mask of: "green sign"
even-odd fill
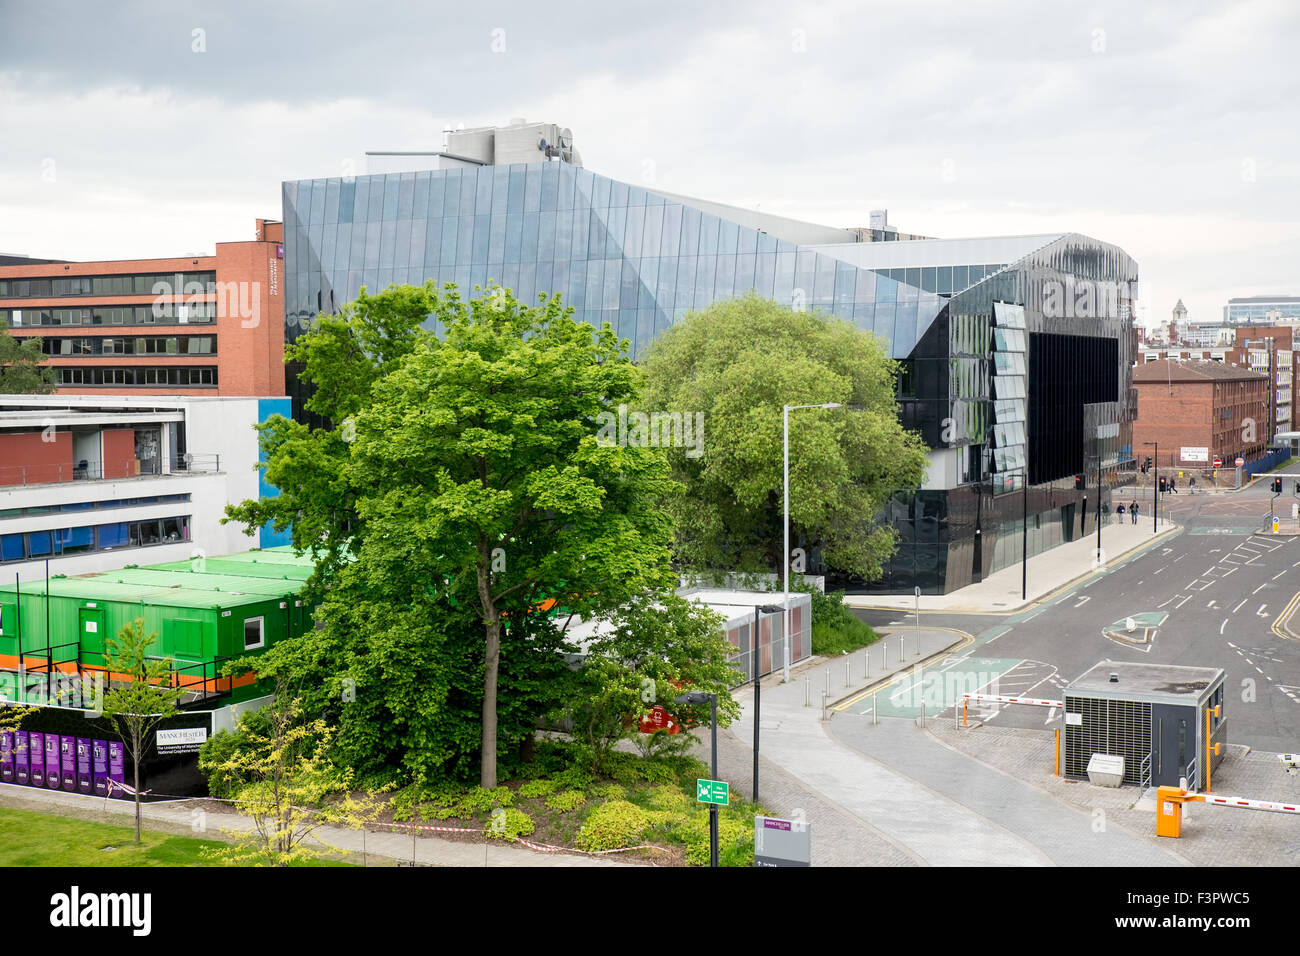
[[[712,804],[729,805],[729,786],[727,782],[702,779],[697,779],[697,802]]]

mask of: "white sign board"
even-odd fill
[[[197,751],[208,738],[208,730],[204,726],[195,728],[163,729],[157,731],[156,738],[156,745],[160,753],[166,752],[171,753]]]
[[[1208,447],[1189,447],[1185,446],[1180,448],[1180,460],[1185,462],[1200,463],[1209,463],[1209,451]]]

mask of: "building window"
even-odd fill
[[[264,616],[259,616],[244,620],[244,646],[245,650],[260,648],[265,645],[264,622]]]

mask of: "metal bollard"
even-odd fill
[[[846,688],[850,686],[851,680],[851,660],[846,660],[844,684]]]
[[[825,674],[825,688],[824,692],[826,696],[829,696],[831,687],[831,677],[830,668],[828,665]]]
[[[864,680],[869,679],[870,673],[870,646],[867,646],[864,650]]]
[[[811,695],[810,678],[806,676],[804,682],[805,697],[804,704],[805,708],[811,706]]]
[[[828,693],[823,692],[821,707],[821,720],[825,721],[828,719],[827,714]]]
[[[878,692],[872,694],[872,709],[873,725],[878,723],[877,714],[877,700]]]
[[[921,722],[921,727],[924,728],[925,726],[925,719],[926,717],[924,700],[922,700],[921,705],[921,714],[920,718]]]

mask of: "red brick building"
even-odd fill
[[[40,337],[61,394],[121,393],[177,395],[284,396],[283,224],[259,219],[253,241],[217,243],[212,256],[74,263],[9,257],[0,260],[0,323],[19,338]]]
[[[1249,461],[1264,455],[1269,440],[1270,376],[1260,372],[1215,361],[1159,361],[1138,364],[1134,371],[1134,385],[1138,393],[1138,415],[1133,427],[1135,457],[1140,461],[1155,455],[1151,443],[1159,443],[1159,467],[1209,468],[1216,455],[1229,467],[1238,455]]]

